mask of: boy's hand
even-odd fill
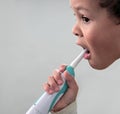
[[[76,82],[74,78],[75,77],[72,77],[66,70],[65,72],[66,66],[67,65],[61,65],[59,69],[55,70],[54,69],[53,75],[48,77],[48,82],[43,85],[44,90],[48,93],[51,94],[52,94],[59,91],[60,90],[59,86],[63,84],[63,81],[61,77],[61,73],[63,73],[64,77],[67,82],[68,86],[68,88],[66,92],[60,99],[53,108],[52,111],[56,112],[61,110],[67,106],[68,105],[75,101],[78,91],[78,87]]]

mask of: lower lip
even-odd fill
[[[84,59],[88,59],[86,60],[90,59],[90,53],[85,53],[84,55]]]

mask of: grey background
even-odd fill
[[[6,0],[0,0],[0,114],[24,114],[29,108],[38,98],[44,92],[42,88],[42,84],[47,81],[47,77],[52,73],[53,69],[58,68],[60,64],[64,63],[69,64],[79,53],[82,49],[75,44],[76,38],[72,34],[71,30],[73,25],[75,21],[72,11],[69,5],[69,0]],[[120,65],[119,60],[114,63],[113,65],[106,69],[101,71],[98,71],[91,68],[86,60],[83,60],[76,69],[76,79],[80,87],[80,90],[78,96],[78,110],[79,114],[120,114],[120,75],[119,77]]]

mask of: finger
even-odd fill
[[[63,84],[63,80],[61,76],[61,71],[60,73],[59,69],[57,69],[53,71],[53,75],[55,80],[58,85],[59,85]]]
[[[48,83],[44,83],[43,85],[43,89],[49,94],[52,94],[54,92],[53,89],[51,89]]]
[[[74,77],[70,75],[66,70],[64,73],[64,76],[66,80],[69,87],[69,88],[74,89],[78,89],[78,86],[76,82]]]
[[[66,69],[67,64],[66,66],[66,64],[62,64],[59,68],[59,69],[60,72],[64,72]]]
[[[54,90],[52,91],[56,91],[54,92],[59,91],[59,87],[53,76],[49,76],[48,79],[48,83],[51,88],[52,89]]]

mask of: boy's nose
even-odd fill
[[[76,22],[72,29],[72,33],[76,36],[83,37],[83,35],[80,27],[77,22]]]

